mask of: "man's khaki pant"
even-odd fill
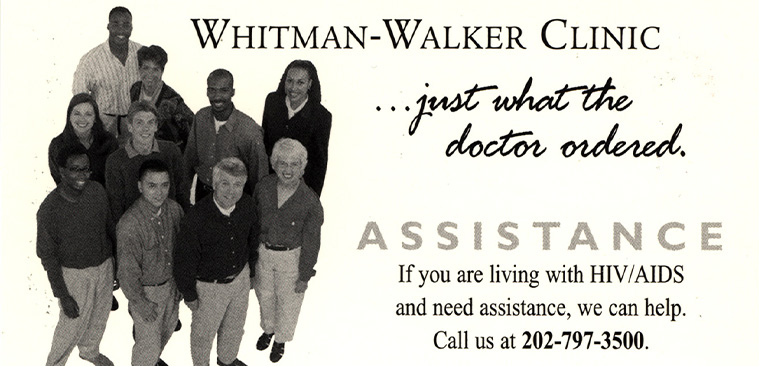
[[[247,264],[238,276],[230,284],[219,284],[196,281],[196,287],[198,295],[199,308],[192,313],[191,337],[191,353],[194,366],[209,366],[209,359],[214,337],[217,337],[217,352],[219,360],[226,364],[232,363],[237,357],[244,330],[244,326],[247,313],[250,288],[250,271]]]
[[[113,272],[113,259],[109,258],[98,266],[81,269],[62,268],[64,280],[69,293],[77,303],[79,310],[79,317],[72,319],[67,317],[59,303],[60,311],[58,323],[54,332],[51,350],[48,356],[46,366],[64,366],[74,347],[78,345],[80,357],[86,359],[95,359],[100,353],[99,346],[106,327],[106,323],[109,317],[112,300]]]
[[[178,319],[178,311],[177,290],[172,279],[160,286],[145,286],[143,289],[148,300],[157,304],[157,318],[152,322],[147,322],[135,311],[130,302],[129,312],[134,321],[135,341],[132,351],[132,366],[154,366],[158,361],[163,350],[173,333]]]

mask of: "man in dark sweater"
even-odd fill
[[[245,366],[243,362],[237,359],[247,312],[250,286],[257,258],[256,246],[259,230],[255,207],[251,196],[242,193],[247,179],[247,171],[243,162],[234,156],[220,160],[213,168],[213,194],[202,199],[188,211],[180,226],[175,253],[174,278],[187,306],[192,310],[191,345],[192,360],[195,366],[208,366],[213,341],[217,334],[217,364],[223,366]]]
[[[110,216],[105,190],[99,183],[89,180],[90,167],[86,149],[80,144],[63,146],[56,159],[62,182],[45,198],[37,214],[37,252],[47,273],[54,296],[59,299],[60,311],[59,320],[54,333],[52,346],[45,365],[49,366],[65,364],[74,347],[78,345],[80,358],[99,366],[113,366],[112,362],[98,350],[109,314],[112,299],[111,286],[113,282],[113,258],[114,226]]]

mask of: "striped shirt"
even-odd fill
[[[90,93],[95,99],[102,114],[126,115],[131,102],[129,93],[131,85],[139,80],[137,52],[141,45],[129,40],[129,48],[125,65],[122,65],[118,58],[111,53],[108,41],[87,52],[82,58],[74,74],[72,90],[74,94],[83,93]]]

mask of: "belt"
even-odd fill
[[[292,250],[297,248],[298,247],[292,248],[286,246],[272,245],[271,245],[267,243],[263,243],[265,248],[270,250],[277,251],[287,251]]]
[[[237,276],[241,273],[241,271],[237,273],[222,279],[211,279],[198,277],[197,280],[203,282],[219,284],[228,284],[234,281]]]
[[[103,113],[106,115],[112,117],[116,117],[123,118],[128,116],[126,114],[120,115],[122,114],[117,114]]]
[[[144,285],[144,284],[141,286],[146,287],[158,287],[163,285],[167,283],[169,281],[168,279],[158,284],[150,285]]]

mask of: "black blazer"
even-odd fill
[[[308,152],[308,161],[303,178],[305,182],[319,196],[323,188],[327,167],[328,151],[332,114],[320,104],[309,100],[303,108],[290,119],[288,119],[287,108],[284,95],[272,92],[266,98],[262,123],[262,127],[264,131],[264,143],[267,155],[271,156],[274,144],[281,138],[292,138],[302,143]],[[271,166],[269,171],[273,172]]]

